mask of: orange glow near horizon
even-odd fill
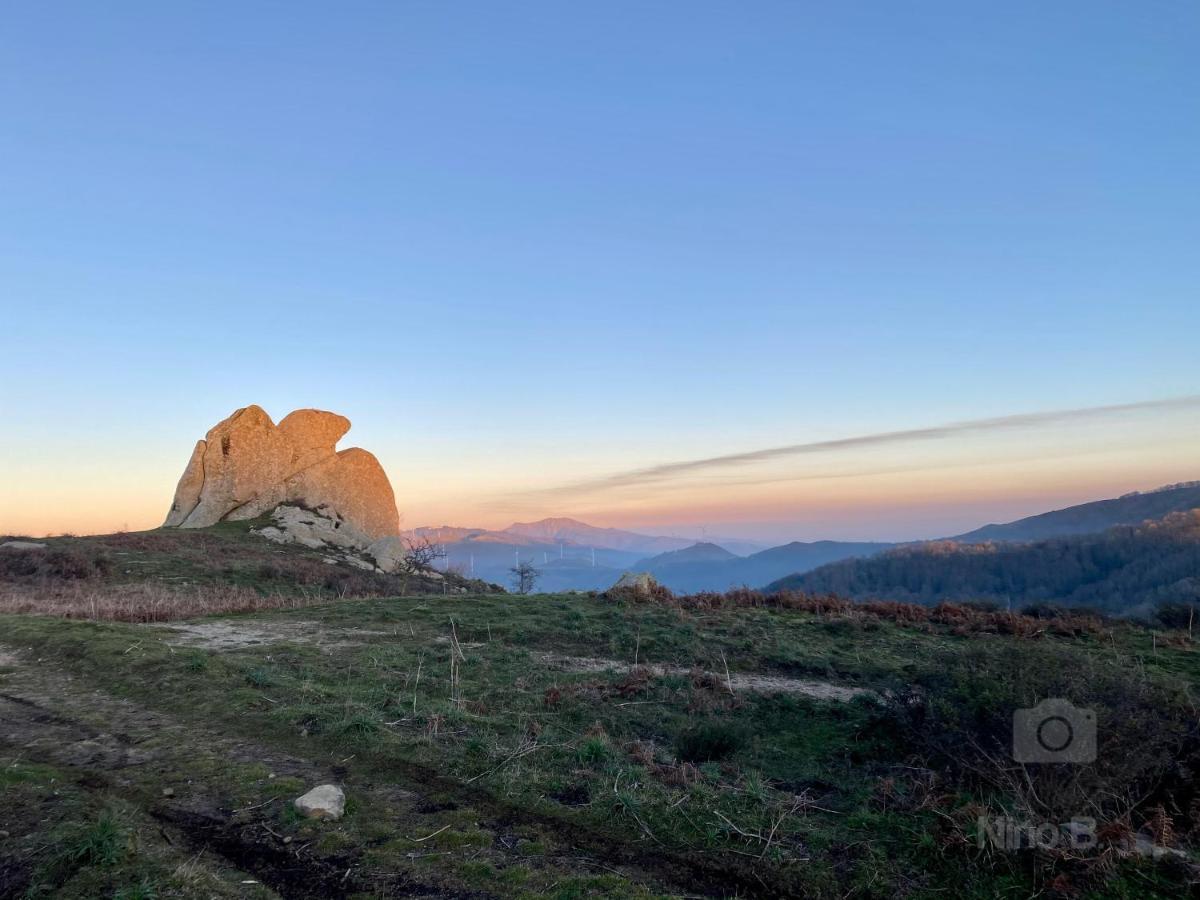
[[[500,529],[514,522],[566,515],[597,525],[695,536],[705,533],[776,540],[822,538],[899,540],[938,536],[1064,506],[1197,477],[1194,451],[1200,430],[1188,414],[1093,422],[1062,429],[1025,429],[928,442],[901,440],[878,446],[838,448],[749,464],[707,464],[664,476],[645,474],[645,460],[624,460],[632,478],[551,453],[548,459],[488,459],[483,450],[447,465],[414,467],[412,453],[378,453],[393,482],[405,526],[454,525]],[[73,465],[50,454],[28,462],[3,488],[0,533],[38,536],[68,532],[81,534],[157,528],[166,512],[186,453],[182,449],[177,458],[156,455],[133,466],[92,454],[85,465]],[[599,481],[579,480],[576,469],[590,469]]]

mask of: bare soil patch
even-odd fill
[[[829,701],[848,702],[858,697],[877,697],[876,693],[868,689],[778,676],[750,673],[704,672],[706,676],[722,684],[726,684],[735,692],[741,690],[762,693],[777,693],[798,694]],[[542,652],[535,657],[553,667],[573,672],[590,673],[612,672],[627,673],[639,668],[648,670],[652,675],[691,675],[693,670],[681,667],[658,665],[640,665],[604,658],[580,657]]]
[[[329,651],[364,642],[364,638],[383,636],[388,632],[364,629],[336,629],[314,621],[246,622],[219,620],[191,623],[173,623],[166,626],[173,634],[168,640],[169,644],[215,650],[221,652],[286,642],[316,645],[324,650]]]
[[[384,636],[389,632],[364,629],[335,629],[314,621],[246,622],[220,620],[192,623],[173,623],[167,626],[175,634],[167,641],[177,646],[189,646],[225,652],[277,643],[290,642],[314,645],[327,652],[364,642],[364,638]],[[863,688],[756,673],[705,672],[707,676],[738,691],[803,695],[826,701],[848,702],[860,696],[877,696],[873,691]],[[693,670],[677,666],[651,665],[639,666],[608,658],[570,656],[552,653],[539,653],[535,658],[555,668],[582,673],[618,672],[627,673],[636,668],[644,668],[654,675],[691,675]],[[463,643],[464,649],[477,649],[485,645],[478,643]],[[442,644],[450,640],[441,635],[434,640]]]

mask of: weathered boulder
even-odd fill
[[[168,521],[181,515],[180,527],[207,527],[229,518],[252,518],[272,508],[284,499],[283,481],[289,473],[292,455],[291,444],[279,431],[265,411],[254,405],[238,410],[207,433],[200,459],[200,472],[195,471],[196,450],[177,490]],[[194,490],[197,477],[201,480],[199,491]],[[197,501],[188,508],[194,491]]]
[[[373,541],[329,506],[310,507],[283,503],[271,513],[272,524],[254,529],[254,533],[273,542],[283,544],[298,544],[313,549],[335,551],[334,555],[325,557],[326,562],[347,564],[370,571],[391,574],[398,572],[408,549],[399,535],[391,535]],[[441,573],[429,572],[424,574],[425,578],[439,579],[443,577]]]
[[[345,809],[345,794],[337,785],[323,784],[312,789],[294,801],[295,809],[306,818],[338,820],[343,816]]]
[[[271,514],[273,525],[257,528],[255,533],[277,543],[295,543],[314,549],[333,547],[361,549],[372,543],[368,537],[352,525],[348,524],[340,514],[328,507],[312,509],[284,503],[278,506]]]
[[[43,550],[47,548],[47,544],[43,542],[28,541],[20,540],[10,540],[0,544],[0,549],[15,551]]]
[[[389,535],[373,542],[366,548],[366,552],[375,560],[377,565],[382,571],[390,573],[398,571],[406,556],[407,548],[402,539],[397,535]]]
[[[203,460],[207,444],[206,440],[199,440],[196,444],[185,470],[178,483],[172,505],[164,525],[170,527],[182,526],[188,515],[195,510],[199,503],[204,481],[204,471]]]
[[[337,511],[345,519],[374,540],[399,533],[399,519],[390,482],[378,461],[372,454],[359,448],[350,448],[327,457],[301,470],[288,478],[285,485],[286,496],[290,499],[303,500],[307,505],[315,507],[327,506]]]
[[[334,413],[309,409],[294,411],[277,426],[262,408],[254,405],[238,410],[208,432],[205,439],[198,442],[181,479],[164,525],[188,528],[210,526],[220,521],[252,519],[290,501],[313,507],[325,507],[362,536],[361,545],[399,533],[399,518],[391,485],[377,459],[367,451],[357,448],[336,452],[336,443],[350,428],[350,420]]]
[[[641,600],[657,599],[671,596],[671,592],[663,586],[648,572],[635,573],[625,572],[621,577],[605,594],[611,598],[620,598],[624,597]]]
[[[293,447],[292,468],[296,471],[334,455],[337,442],[348,432],[351,426],[349,419],[335,413],[312,409],[295,410],[278,423],[278,427]]]

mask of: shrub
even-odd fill
[[[669,603],[673,600],[675,595],[667,588],[651,578],[648,583],[635,586],[612,587],[602,594],[605,599],[616,602],[633,603],[657,603],[664,604]]]
[[[251,686],[261,688],[269,687],[273,682],[269,669],[261,667],[256,667],[245,674],[246,682]]]
[[[111,560],[102,553],[72,548],[56,548],[40,550],[0,550],[0,579],[14,581],[57,580],[71,581],[99,578],[110,574],[112,570]]]
[[[143,879],[136,884],[117,890],[113,895],[113,900],[156,900],[158,893],[154,883],[148,879]]]
[[[848,620],[862,621],[866,617],[927,630],[932,626],[946,626],[953,634],[997,633],[1025,637],[1037,637],[1047,633],[1067,636],[1104,633],[1105,617],[1087,609],[1064,609],[1056,612],[1052,618],[1042,618],[1000,610],[982,602],[956,603],[943,602],[933,606],[880,600],[853,601],[834,595],[820,595],[788,590],[769,593],[739,588],[725,593],[703,592],[695,594],[653,599],[657,602],[683,609],[702,610],[754,607],[785,609]]]
[[[684,761],[693,763],[724,760],[730,757],[740,749],[744,741],[742,733],[731,724],[720,722],[709,722],[693,726],[685,730],[678,735],[675,746],[678,757]]]
[[[1056,619],[1061,617],[1068,612],[1062,606],[1048,602],[1039,602],[1025,605],[1019,610],[1021,615],[1037,619]]]
[[[127,848],[128,835],[112,813],[106,811],[100,815],[96,822],[84,828],[70,839],[64,842],[61,850],[74,864],[81,866],[93,865],[102,866],[113,866],[122,858]]]
[[[577,755],[581,763],[591,766],[599,766],[608,761],[611,755],[611,749],[607,741],[600,737],[590,737],[580,745]]]
[[[1109,658],[1075,652],[1066,647],[1024,643],[972,648],[964,653],[946,654],[925,670],[915,685],[898,686],[889,695],[881,726],[901,739],[924,765],[943,772],[981,796],[991,796],[1009,807],[1006,811],[1038,821],[1068,821],[1072,816],[1089,815],[1101,822],[1125,821],[1157,802],[1177,810],[1188,810],[1195,793],[1190,774],[1200,763],[1200,736],[1191,703],[1182,687]],[[1066,762],[1024,764],[1013,761],[1014,712],[1034,707],[1046,698],[1062,698],[1096,715],[1097,755],[1094,763],[1077,765]]]
[[[1197,613],[1197,608],[1195,604],[1175,602],[1161,604],[1154,611],[1154,619],[1165,628],[1176,629],[1188,629],[1200,624],[1200,617]]]
[[[348,717],[341,723],[338,733],[340,741],[345,744],[355,746],[364,746],[372,744],[379,736],[381,732],[381,727],[379,721],[366,714],[360,713]]]

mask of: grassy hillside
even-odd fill
[[[451,573],[447,579],[402,578],[365,570],[342,552],[310,549],[296,544],[277,545],[250,532],[271,522],[265,517],[193,530],[162,528],[149,531],[36,539],[47,545],[45,550],[0,549],[0,611],[30,611],[54,606],[81,613],[94,607],[106,612],[108,618],[173,618],[184,608],[202,612],[251,610],[348,597],[364,597],[488,588],[484,582],[467,580]]]
[[[1016,605],[1044,602],[1091,606],[1114,613],[1146,612],[1159,604],[1200,602],[1200,510],[1192,510],[1134,527],[1121,526],[1099,534],[1054,539],[1025,544],[934,542],[904,547],[867,559],[847,560],[776,581],[771,588],[829,592],[855,598],[880,598],[908,602],[930,603],[948,599],[976,599]]]
[[[1190,772],[1200,763],[1190,692],[1200,678],[1200,657],[1188,637],[1085,616],[1043,620],[956,607],[926,608],[741,593],[644,604],[568,596],[444,595],[347,600],[227,617],[143,624],[0,614],[0,828],[16,839],[0,842],[0,896],[113,897],[263,896],[626,897],[694,896],[835,897],[960,896],[1177,896],[1193,873],[1189,862],[1171,855],[1155,863],[1125,853],[1133,831],[1191,853],[1200,806]],[[1012,713],[1047,696],[1060,696],[1093,710],[1101,726],[1096,764],[1024,766],[1011,761]],[[1092,816],[1104,829],[1096,851],[1000,850],[978,844],[980,815],[1040,822]],[[316,783],[344,785],[349,814],[337,823],[298,820],[288,801]]]

